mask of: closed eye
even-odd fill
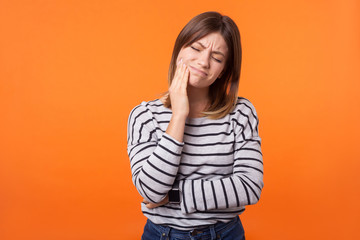
[[[222,62],[222,61],[214,57],[213,58],[214,60],[220,63]]]
[[[190,46],[192,49],[198,52],[200,52],[200,49],[197,48],[193,46]],[[223,61],[214,57],[212,57],[216,62],[220,63]]]
[[[200,50],[192,46],[191,47],[192,49],[196,51],[200,51]]]

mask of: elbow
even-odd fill
[[[257,192],[257,193],[252,195],[251,197],[250,195],[250,200],[248,205],[253,205],[259,202],[260,200],[260,198],[261,192]]]
[[[251,195],[249,201],[249,205],[253,205],[259,202],[260,200],[261,195],[263,187],[263,183],[262,180],[259,184],[260,188],[254,189],[254,190]]]
[[[133,182],[137,190],[142,197],[149,202],[154,203],[160,203],[166,196],[169,189],[156,189],[152,186],[142,179],[141,174],[137,174],[133,176]]]
[[[262,175],[261,177],[253,178],[248,177],[248,176],[241,175],[237,177],[239,178],[240,186],[242,186],[242,191],[238,192],[241,194],[241,199],[243,200],[241,205],[253,205],[259,202],[263,186]]]
[[[164,195],[159,195],[155,194],[157,195],[150,193],[152,192],[140,192],[139,190],[140,195],[146,200],[151,203],[157,204],[163,201],[166,196],[166,194]]]

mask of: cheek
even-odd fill
[[[184,55],[181,53],[179,53],[179,54],[176,61],[176,65],[178,65],[179,61],[182,59],[184,62],[185,58],[184,60]]]
[[[180,59],[184,57],[184,49],[181,49],[179,53],[178,54],[177,60],[179,61]]]
[[[190,61],[193,56],[192,57],[192,52],[187,49],[183,49],[185,50],[181,50],[178,55],[177,59],[177,63],[180,59],[183,59],[183,62],[186,64]]]
[[[220,66],[218,70],[217,68],[217,74],[218,76],[222,74],[225,68],[225,66],[221,66],[221,68]]]

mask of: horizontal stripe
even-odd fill
[[[140,153],[144,151],[144,150],[152,147],[156,147],[156,144],[152,144],[148,145],[138,151],[138,153]],[[130,163],[131,163],[134,157],[138,155],[136,155],[134,154],[130,159]]]
[[[207,163],[199,164],[189,163],[185,163],[181,162],[180,165],[183,166],[198,167],[200,166],[205,167],[203,166],[212,167],[228,167],[233,165],[233,163],[225,164],[211,164]]]
[[[192,175],[208,176],[208,177],[213,176],[211,177],[218,176],[228,176],[232,174],[230,173],[210,173],[212,174],[206,173],[196,172],[192,172],[188,174],[183,173],[179,172],[178,173],[179,176],[187,177],[191,176],[195,177]]]
[[[232,129],[230,132],[218,132],[203,134],[194,134],[186,133],[185,131],[184,135],[195,137],[203,137],[212,136],[227,135],[231,135],[233,131]]]
[[[158,195],[163,195],[163,193],[159,192],[152,188],[148,186],[148,185],[141,181],[141,185],[145,186],[145,187],[154,193]]]
[[[157,158],[163,162],[168,164],[169,165],[176,167],[180,166],[178,165],[180,164],[176,164],[168,161],[163,158],[159,155],[154,152],[153,155],[157,157]]]
[[[162,112],[152,112],[152,114],[160,115],[167,114],[165,115],[169,114],[172,114],[172,112],[166,111]]]
[[[255,158],[243,157],[238,158],[234,159],[234,161],[241,160],[242,161],[246,161],[244,160],[249,161],[256,161],[262,164],[263,164],[262,160]]]
[[[198,124],[193,124],[185,123],[185,126],[190,127],[195,127],[197,128],[202,127],[213,126],[217,126],[230,125],[230,123],[228,122],[223,122],[221,123],[214,123]]]
[[[234,144],[234,141],[229,141],[231,142],[222,142],[206,143],[202,144],[194,143],[185,142],[185,145],[199,147],[206,147],[218,145],[227,145]]]
[[[181,147],[185,144],[175,142],[175,141],[165,135],[163,135],[163,139],[164,138],[176,145]]]
[[[143,142],[139,143],[135,146],[131,148],[128,152],[128,155],[132,156],[132,151],[139,147],[140,146],[145,144],[149,144],[149,141],[145,142]],[[151,145],[154,146],[156,146],[156,144]]]
[[[161,173],[166,175],[170,177],[176,177],[176,175],[172,174],[169,173],[162,170],[154,165],[150,162],[147,163],[151,166],[151,167],[155,169],[159,172],[161,172]]]
[[[231,151],[233,152],[217,153],[194,153],[184,152],[183,150],[182,154],[192,156],[222,156],[231,155],[235,152]]]
[[[237,214],[241,213],[245,211],[245,208],[242,209],[233,211],[229,211],[225,210],[221,211],[216,210],[200,211],[198,210],[196,213],[203,215],[210,215],[215,214],[219,215],[224,214]],[[163,205],[159,207],[162,208],[164,208],[174,210],[180,211],[182,209],[179,207],[170,206],[166,205]]]
[[[242,165],[235,165],[234,168],[250,168],[255,170],[258,171],[263,174],[263,171],[257,168],[252,166]],[[236,173],[236,171],[233,172]]]
[[[176,156],[181,156],[181,154],[176,153],[172,151],[160,144],[158,146],[165,150],[166,151]]]
[[[172,186],[172,184],[168,184],[159,180],[155,178],[150,175],[143,169],[143,170],[142,172],[148,177],[154,181],[162,185],[170,187]]]
[[[238,98],[234,109],[223,118],[214,120],[207,118],[187,118],[182,142],[178,141],[166,132],[172,116],[172,110],[165,107],[159,99],[147,102],[143,102],[131,111],[128,121],[128,146],[127,150],[130,160],[133,181],[140,194],[151,202],[159,201],[163,198],[175,179],[180,182],[180,187],[183,192],[181,205],[169,204],[152,209],[148,209],[142,204],[143,214],[155,223],[168,225],[178,229],[192,229],[196,227],[206,226],[221,221],[229,221],[246,210],[244,205],[255,203],[258,199],[263,186],[262,176],[263,172],[263,162],[261,148],[261,140],[258,134],[258,128],[259,121],[255,109],[247,99]]]
[[[237,151],[254,151],[260,154],[261,155],[262,155],[261,151],[257,149],[249,148],[241,148],[234,150]]]
[[[133,169],[133,167],[137,164],[138,164],[147,159],[148,159],[148,156],[143,157],[142,159],[136,160],[134,164],[131,163],[131,169]]]

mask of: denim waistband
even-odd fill
[[[193,239],[190,237],[194,237],[207,236],[205,235],[211,236],[211,239],[217,239],[218,236],[225,231],[235,224],[239,221],[240,221],[238,216],[226,223],[222,222],[219,222],[213,225],[206,226],[201,228],[196,228],[192,230],[180,230],[164,225],[155,224],[149,220],[148,219],[148,224],[149,224],[159,232],[161,233],[162,237],[161,239],[166,239],[169,237],[175,237],[181,239]]]

